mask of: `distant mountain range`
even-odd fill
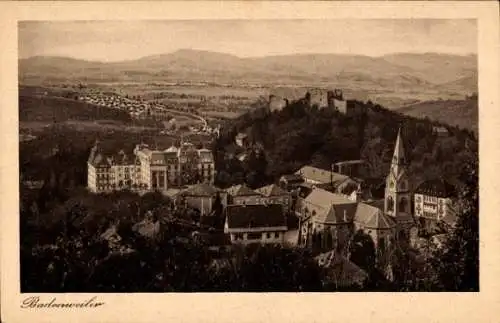
[[[203,82],[223,84],[259,84],[265,86],[308,86],[339,87],[372,92],[417,93],[434,93],[436,97],[452,95],[466,95],[477,91],[477,59],[476,55],[462,56],[430,53],[416,54],[394,54],[378,57],[336,54],[300,54],[251,58],[244,58],[222,53],[186,49],[167,54],[144,57],[136,60],[109,63],[86,61],[63,57],[39,56],[19,60],[19,81],[48,80],[60,80],[90,82],[124,82],[128,81]]]

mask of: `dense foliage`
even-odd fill
[[[348,117],[330,109],[317,110],[308,106],[304,100],[299,100],[281,110],[270,113],[263,107],[241,117],[224,130],[222,135],[213,147],[218,160],[218,165],[225,173],[218,178],[222,185],[228,182],[233,183],[246,176],[245,168],[249,169],[249,159],[242,163],[234,157],[227,161],[228,152],[235,153],[234,138],[238,132],[248,133],[251,142],[261,144],[265,155],[265,177],[262,181],[273,182],[281,175],[293,172],[305,164],[310,164],[328,170],[334,162],[352,159],[364,159],[368,164],[368,171],[364,177],[382,180],[387,174],[394,147],[397,131],[401,127],[405,143],[407,157],[410,163],[411,182],[416,185],[423,180],[440,176],[458,180],[458,170],[477,150],[477,139],[471,131],[446,125],[449,135],[440,138],[432,129],[440,124],[427,118],[421,119],[405,116],[372,103],[352,102],[367,109],[367,113],[352,117]],[[228,178],[226,174],[237,174],[235,178]]]
[[[97,195],[78,190],[70,192],[70,197],[58,195],[57,185],[44,187],[40,192],[22,188],[22,205],[28,206],[21,209],[21,288],[23,292],[143,292],[242,291],[316,291],[322,288],[319,269],[307,251],[273,247],[235,248],[228,250],[212,250],[210,244],[196,238],[192,233],[199,230],[195,220],[200,214],[188,209],[173,207],[172,202],[158,193],[149,193],[141,197],[131,192],[123,192]],[[155,239],[144,237],[133,230],[134,225],[148,215],[160,221],[160,230]],[[132,252],[122,253],[112,249],[102,234],[114,224],[117,228],[117,232],[122,239],[120,244]],[[45,196],[44,207],[38,207],[41,194]]]

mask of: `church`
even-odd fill
[[[350,243],[354,234],[359,233],[367,235],[372,239],[377,252],[377,261],[380,265],[386,261],[396,246],[396,241],[401,240],[409,241],[410,232],[416,228],[416,223],[412,215],[411,196],[409,181],[408,164],[400,128],[398,133],[389,171],[386,180],[386,186],[383,200],[373,200],[355,199],[348,196],[316,187],[306,196],[298,198],[295,207],[295,211],[300,220],[299,245],[319,250],[330,250],[334,249],[341,252],[348,252]]]

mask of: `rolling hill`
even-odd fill
[[[456,93],[463,95],[477,92],[477,82],[473,82],[477,67],[476,57],[427,53],[421,54],[397,54],[378,57],[355,55],[325,54],[301,54],[277,56],[243,58],[227,54],[185,49],[171,53],[145,57],[135,60],[110,63],[94,62],[58,57],[35,57],[19,60],[19,77],[21,81],[46,80],[76,80],[85,82],[128,81],[186,81],[196,82],[200,81],[229,84],[242,83],[253,83],[265,85],[304,85],[331,86],[339,83],[344,88],[393,92],[402,91]]]
[[[462,100],[442,100],[421,102],[404,107],[398,110],[398,112],[415,117],[427,117],[432,120],[472,130],[477,134],[478,132],[478,103],[477,98],[469,98]]]

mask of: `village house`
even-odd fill
[[[289,212],[291,205],[291,201],[292,201],[290,193],[282,189],[276,184],[270,184],[272,185],[265,186],[255,190],[258,193],[265,197],[264,202],[270,204],[277,204],[282,205],[285,212]]]
[[[279,182],[279,186],[285,190],[289,191],[289,192],[297,189],[304,181],[303,177],[299,174],[292,174],[288,175],[284,175],[280,177]]]
[[[177,200],[181,200],[184,205],[199,211],[201,216],[209,216],[213,215],[213,205],[217,198],[219,198],[223,208],[227,206],[227,193],[224,191],[214,186],[204,183],[193,185],[184,190],[181,191],[176,197]]]
[[[334,192],[341,193],[345,188],[349,186],[353,186],[357,187],[359,182],[345,175],[334,172],[331,170],[327,170],[314,167],[310,166],[304,166],[294,174],[301,176],[304,182],[298,186],[305,186],[312,189],[316,187],[325,189]]]
[[[262,204],[258,205],[231,205],[226,208],[226,220],[224,228],[224,232],[230,235],[231,243],[236,244],[243,244],[245,245],[254,243],[267,244],[283,244],[285,234],[287,230],[286,218],[283,212],[283,208],[277,204]]]
[[[330,170],[326,170],[310,166],[304,166],[294,174],[301,176],[304,182],[314,185],[328,184],[332,182],[332,173]]]
[[[265,199],[263,195],[251,189],[245,184],[240,184],[227,188],[226,191],[228,195],[228,204],[231,205],[235,204],[236,205],[250,205],[263,204]]]

